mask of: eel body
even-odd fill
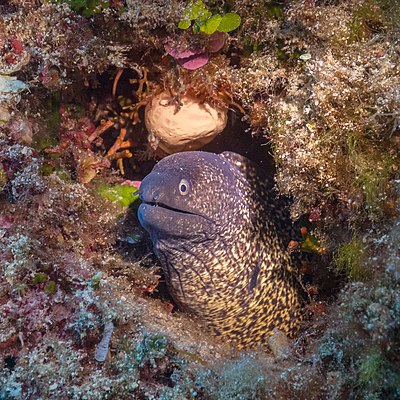
[[[296,268],[287,250],[291,224],[287,211],[272,189],[271,184],[252,162],[236,153],[226,152],[221,154],[193,151],[173,154],[157,163],[151,173],[143,179],[139,191],[142,202],[138,212],[140,222],[150,235],[155,252],[165,273],[168,288],[180,308],[194,313],[217,333],[242,348],[264,343],[276,328],[293,337],[301,323],[304,292],[298,277]]]

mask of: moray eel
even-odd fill
[[[219,154],[197,151],[190,151],[170,155],[157,163],[151,173],[144,178],[139,189],[139,196],[142,201],[138,213],[140,223],[150,235],[155,252],[165,273],[168,288],[179,307],[195,314],[219,335],[243,348],[265,343],[276,328],[291,337],[296,333],[302,318],[303,289],[296,273],[297,269],[287,250],[291,225],[287,212],[271,188],[271,184],[252,162],[236,153],[226,152]]]

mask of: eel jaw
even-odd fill
[[[209,219],[209,218],[202,215],[201,214],[186,210],[184,210],[170,206],[166,204],[158,202],[152,202],[144,201],[141,203],[154,207],[160,207],[171,211],[174,212],[182,214],[195,215],[203,217],[207,219]]]
[[[213,236],[215,229],[215,224],[213,220],[208,217],[197,213],[168,206],[163,203],[148,202],[143,201],[138,210],[138,217],[141,224],[145,230],[149,233],[152,238],[172,238],[172,237],[191,240],[196,240],[196,238],[204,238],[204,236]]]

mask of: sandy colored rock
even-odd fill
[[[283,359],[288,358],[288,357],[290,353],[289,341],[287,335],[283,332],[279,330],[275,330],[274,334],[268,338],[268,343],[271,350],[275,358],[279,359]]]
[[[221,132],[225,128],[227,121],[227,109],[216,108],[207,103],[202,103],[196,98],[189,96],[184,96],[180,97],[180,105],[174,100],[168,92],[163,92],[153,98],[151,102],[147,105],[145,112],[145,122],[151,138],[161,149],[167,153],[173,153],[186,150],[196,150],[208,143]]]

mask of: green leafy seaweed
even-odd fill
[[[127,207],[133,203],[137,198],[138,200],[138,195],[134,195],[138,188],[128,185],[115,185],[117,186],[102,185],[97,189],[98,193],[109,200],[122,206]]]
[[[186,31],[191,25],[194,33],[202,32],[210,35],[217,31],[222,32],[230,32],[238,28],[241,22],[240,16],[234,12],[230,12],[223,14],[213,13],[209,11],[201,0],[199,0],[194,2],[192,1],[187,5],[183,13],[183,16],[181,20],[178,24],[178,28]]]
[[[240,26],[241,21],[240,17],[237,13],[231,12],[224,15],[223,16],[220,23],[218,27],[218,31],[223,32],[230,32],[236,29]]]
[[[183,19],[185,20],[181,20],[178,25],[178,28],[184,30],[188,29],[191,25],[191,20],[187,19]]]
[[[200,28],[201,31],[205,33],[210,35],[214,33],[218,28],[222,19],[222,18],[219,14],[211,16],[208,20],[207,18],[206,22]]]

